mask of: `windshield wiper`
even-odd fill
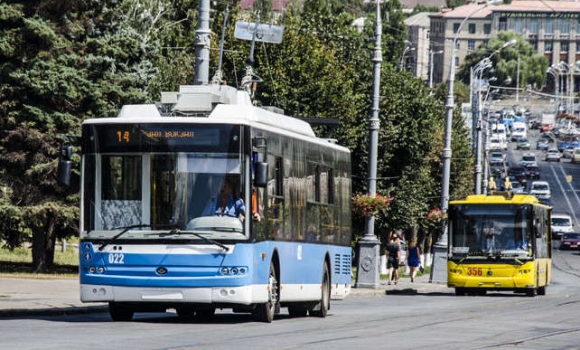
[[[119,227],[113,228],[112,230],[122,229],[122,231],[114,236],[107,242],[103,242],[101,246],[97,250],[102,251],[106,246],[115,241],[121,236],[127,232],[132,229],[141,228],[148,228],[146,227],[155,228],[161,228],[172,227],[168,225],[161,225],[141,224],[137,224],[139,225],[134,225]]]
[[[198,233],[191,231],[181,231],[177,229],[173,229],[167,233],[158,235],[161,237],[166,236],[177,235],[186,234],[190,234],[195,236],[203,240],[208,243],[219,246],[220,247],[226,251],[229,251],[230,248],[223,244],[219,242],[204,236]]]

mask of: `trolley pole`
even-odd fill
[[[375,47],[372,61],[374,62],[373,81],[373,91],[371,113],[371,117],[369,121],[369,146],[368,150],[369,154],[368,175],[368,195],[373,198],[376,197],[377,160],[378,146],[378,138],[380,125],[379,112],[380,82],[380,75],[382,58],[381,39],[382,25],[380,11],[380,0],[377,0],[376,11]],[[380,242],[374,232],[375,217],[372,215],[366,218],[365,227],[365,235],[358,241],[358,257],[357,274],[355,288],[378,288],[380,283]]]

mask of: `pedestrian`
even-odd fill
[[[407,251],[407,267],[409,265],[411,282],[414,282],[415,277],[418,269],[421,264],[421,251],[419,247],[416,243],[416,238],[411,238]]]
[[[399,265],[401,257],[401,250],[399,242],[399,237],[396,232],[390,234],[390,240],[386,247],[387,262],[388,274],[388,285],[391,285],[391,282],[394,278],[394,283],[397,284],[398,282],[398,273]]]

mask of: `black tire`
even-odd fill
[[[330,277],[328,267],[326,263],[324,263],[323,268],[321,290],[321,298],[317,305],[315,305],[313,309],[309,310],[309,315],[317,317],[326,317],[327,313],[330,308]]]
[[[111,302],[109,304],[109,312],[111,317],[113,321],[118,322],[124,322],[131,321],[133,317],[134,313],[133,309],[125,305],[117,303]]]
[[[530,288],[526,290],[526,295],[530,297],[534,297],[536,296],[538,292],[537,288]]]
[[[547,290],[547,286],[542,286],[537,289],[537,294],[542,296],[546,295]]]
[[[270,265],[270,271],[268,291],[268,300],[266,303],[258,304],[255,307],[252,314],[255,320],[262,322],[271,323],[278,308],[279,300],[279,282],[277,277],[275,268],[273,262]]]
[[[463,288],[455,288],[455,295],[458,296],[465,296],[466,294],[466,290]]]

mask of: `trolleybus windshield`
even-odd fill
[[[455,205],[450,210],[450,256],[456,258],[491,257],[532,257],[532,246],[531,207],[518,205],[493,205]]]
[[[243,196],[244,155],[240,153],[240,126],[227,125],[207,126],[143,124],[139,125],[85,125],[83,131],[87,140],[84,146],[83,211],[82,238],[126,240],[196,240],[203,239],[242,240],[247,239],[243,223],[245,206]],[[220,207],[217,203],[221,195],[227,200]],[[131,228],[118,237],[120,228]],[[227,181],[229,193],[222,194]]]

